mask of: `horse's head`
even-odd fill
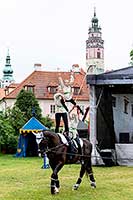
[[[34,134],[36,137],[36,141],[38,145],[38,154],[41,158],[41,155],[43,158],[45,151],[46,153],[46,151],[48,147],[48,141],[47,137],[46,137],[44,132],[37,132],[39,133],[34,133]]]

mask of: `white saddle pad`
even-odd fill
[[[59,136],[63,144],[67,144],[65,145],[69,146],[68,142],[64,135],[60,133],[57,133]]]
[[[79,137],[81,148],[83,147],[83,140],[80,138]]]
[[[81,148],[83,147],[83,141],[80,137],[79,139]],[[78,145],[76,141],[74,139],[73,141],[75,145],[77,149],[78,147]]]

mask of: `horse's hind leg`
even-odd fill
[[[83,163],[81,166],[79,177],[77,180],[76,184],[73,186],[73,190],[77,190],[79,188],[80,184],[82,181],[83,176],[85,172],[85,167]]]
[[[57,186],[58,190],[60,187],[60,183],[58,178],[58,174],[55,181],[56,188]]]
[[[89,176],[90,180],[90,184],[92,188],[96,188],[96,184],[95,179],[93,173],[91,161],[91,158],[90,158],[86,167],[86,170]]]

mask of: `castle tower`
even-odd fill
[[[10,62],[10,58],[9,51],[8,49],[8,53],[6,58],[6,62],[5,66],[3,70],[3,76],[1,84],[2,89],[3,88],[14,82],[13,76],[13,72]]]
[[[98,24],[98,18],[96,16],[96,11],[94,8],[94,16],[91,21],[92,24],[88,31],[88,39],[86,41],[86,70],[88,74],[96,74],[103,73],[104,71],[104,40],[102,40],[102,37],[101,28]]]

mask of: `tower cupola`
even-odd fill
[[[3,74],[2,83],[2,87],[5,87],[9,85],[9,84],[14,82],[13,73],[13,69],[12,69],[10,61],[11,59],[10,60],[9,49],[6,57],[6,62],[5,66],[3,70]]]
[[[92,28],[94,28],[94,30],[97,30],[98,26],[98,18],[96,17],[96,13],[94,9],[94,16],[91,21],[92,23]]]

